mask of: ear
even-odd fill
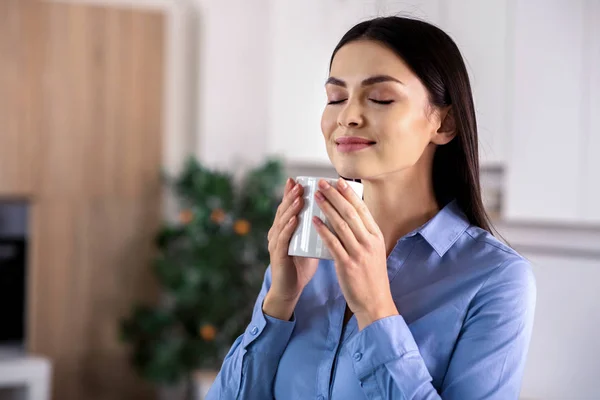
[[[450,105],[444,108],[439,110],[440,125],[438,129],[431,139],[431,142],[440,145],[444,145],[450,142],[456,135],[456,121],[454,117],[453,109]]]

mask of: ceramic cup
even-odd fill
[[[319,207],[315,199],[315,194],[318,189],[318,183],[320,179],[324,179],[333,186],[337,188],[337,179],[305,176],[300,176],[296,178],[296,183],[302,185],[304,189],[303,200],[304,198],[304,206],[298,215],[298,224],[296,229],[292,236],[287,255],[332,260],[333,258],[331,254],[318,234],[312,219],[313,216],[318,216],[335,235],[335,232]],[[363,196],[363,186],[360,182],[347,181],[348,184],[361,199]]]

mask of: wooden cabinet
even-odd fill
[[[160,224],[163,127],[163,101],[165,13],[146,10],[44,1],[1,0],[0,5],[0,197],[24,197],[29,206],[26,278],[26,346],[29,353],[42,355],[51,360],[53,369],[52,398],[61,400],[152,399],[153,389],[136,375],[128,359],[129,349],[120,342],[118,332],[119,320],[128,313],[132,304],[141,300],[156,301],[158,293],[149,265],[155,252],[153,238]]]
[[[41,29],[39,21],[40,16],[37,7],[28,2],[18,7],[17,0],[0,1],[0,65],[0,197],[28,197],[33,193],[36,182],[37,163],[39,159],[39,144],[42,134],[43,127],[40,123],[41,102],[38,94],[41,89],[42,82],[40,70],[42,49]]]

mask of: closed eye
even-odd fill
[[[329,101],[327,104],[331,105],[340,104],[347,100],[348,99],[340,99],[342,100]]]
[[[382,100],[368,99],[371,101],[377,104],[386,105],[388,105],[394,102],[394,100]]]

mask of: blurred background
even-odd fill
[[[218,360],[247,321],[249,304],[253,302],[266,264],[265,239],[284,176],[303,174],[335,176],[323,145],[318,121],[325,102],[324,84],[331,52],[345,31],[361,20],[382,15],[400,14],[425,19],[448,31],[462,50],[471,76],[478,116],[482,178],[486,206],[503,238],[532,262],[538,287],[536,319],[522,390],[522,400],[578,400],[600,398],[595,384],[600,372],[600,304],[597,296],[600,277],[600,99],[600,1],[594,0],[129,0],[0,0],[0,398],[36,399],[200,399],[218,368]]]

